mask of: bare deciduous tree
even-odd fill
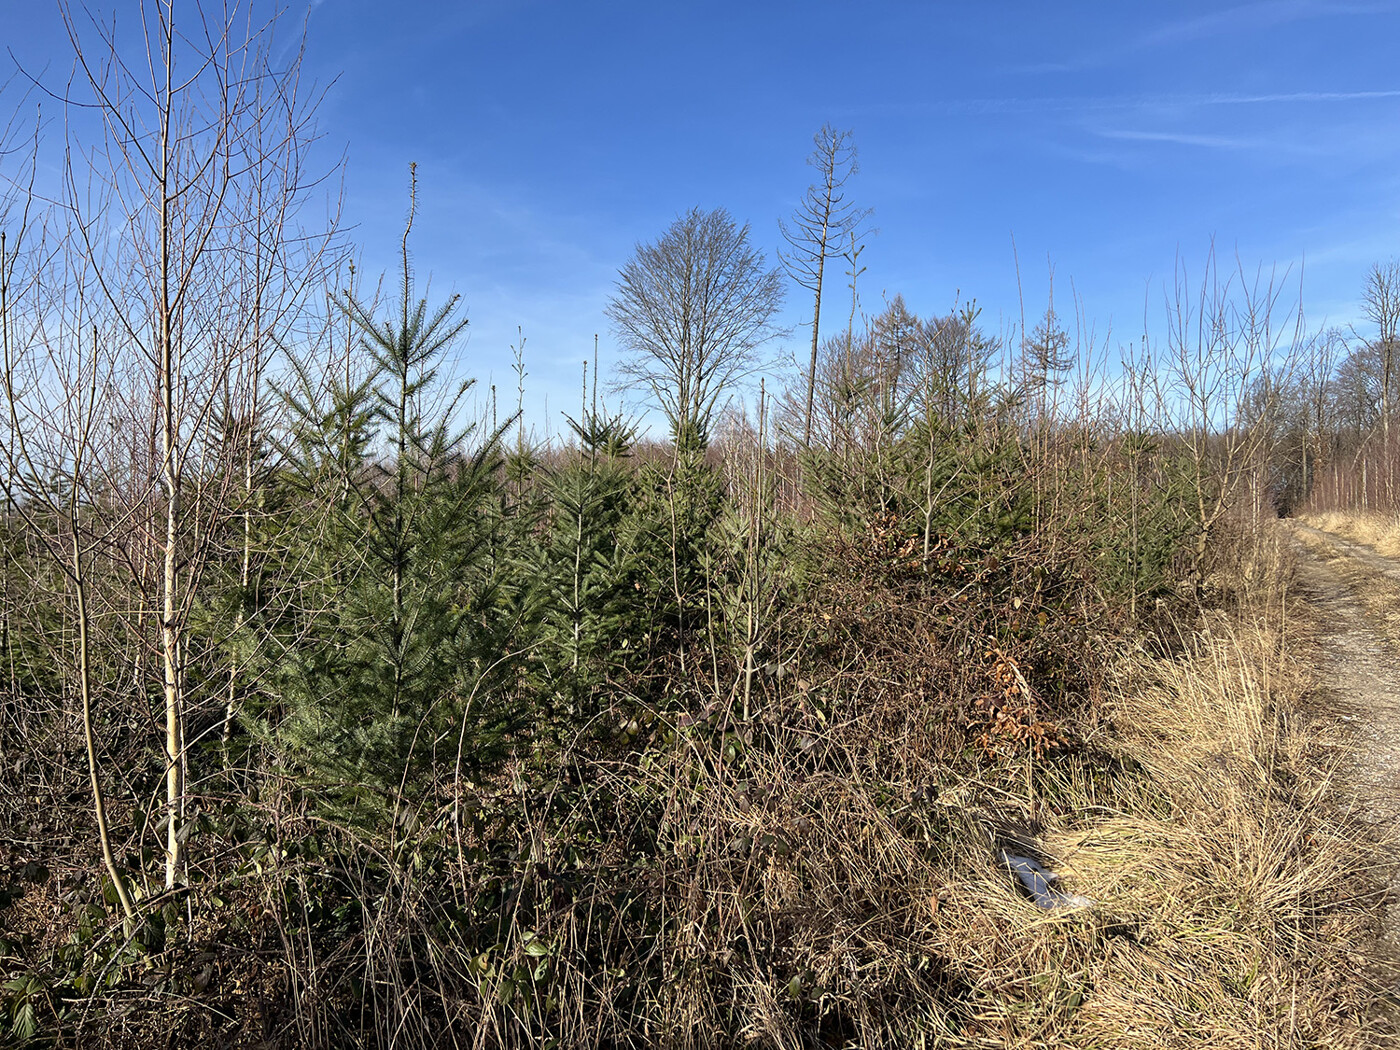
[[[850,131],[837,129],[827,122],[814,136],[814,149],[806,162],[819,173],[819,181],[809,186],[794,212],[790,223],[779,220],[780,230],[789,247],[787,252],[779,251],[779,257],[790,278],[814,295],[803,443],[810,445],[819,345],[819,332],[825,265],[828,260],[841,257],[850,241],[863,235],[862,225],[872,212],[869,208],[858,208],[846,198],[846,182],[859,171],[856,149]]]
[[[23,327],[15,325],[10,287],[16,256],[7,252],[7,236],[0,230],[0,393],[4,406],[0,424],[0,482],[9,505],[65,579],[73,601],[71,616],[76,642],[73,653],[65,660],[80,698],[84,746],[95,821],[104,863],[128,925],[135,919],[135,907],[125,876],[116,863],[100,766],[91,639],[93,621],[90,566],[95,556],[109,544],[113,532],[129,523],[93,513],[103,499],[103,472],[95,461],[110,452],[99,408],[113,380],[114,357],[94,326],[85,341],[83,303],[91,275],[81,266],[67,273],[70,294],[30,303]],[[30,270],[23,290],[35,297],[44,296],[45,287]],[[40,242],[25,261],[45,259],[40,230]]]
[[[758,348],[779,333],[773,322],[784,296],[780,271],[766,267],[764,255],[749,244],[749,226],[738,227],[725,209],[705,212],[695,207],[677,219],[654,244],[638,244],[633,258],[624,266],[606,311],[623,345],[632,355],[618,367],[624,385],[640,386],[668,418],[679,448],[692,443],[704,444],[719,397],[759,367]]]
[[[1193,567],[1198,588],[1203,584],[1205,559],[1210,538],[1231,506],[1271,436],[1275,398],[1258,398],[1260,376],[1273,373],[1274,383],[1291,381],[1298,355],[1307,346],[1301,305],[1284,301],[1284,282],[1276,273],[1258,272],[1251,278],[1238,263],[1233,273],[1221,274],[1212,249],[1197,283],[1190,280],[1185,266],[1179,263],[1167,308],[1166,344],[1155,379],[1158,414],[1180,437],[1189,462],[1189,481],[1196,536]]]
[[[1316,480],[1316,473],[1323,462],[1324,436],[1327,428],[1329,403],[1328,392],[1336,366],[1346,349],[1342,332],[1332,328],[1312,343],[1302,363],[1301,386],[1302,415],[1301,424],[1302,449],[1300,498],[1306,501]]]
[[[1393,261],[1383,264],[1374,264],[1368,272],[1362,296],[1362,313],[1377,329],[1374,341],[1380,367],[1380,422],[1382,434],[1382,464],[1384,491],[1388,508],[1394,510],[1394,457],[1391,439],[1391,425],[1396,358],[1400,345],[1400,262]]]
[[[137,9],[135,34],[119,37],[115,25],[65,1],[60,7],[75,65],[61,100],[68,116],[60,187],[49,201],[13,181],[9,185],[41,213],[49,242],[33,272],[32,316],[44,337],[16,346],[5,364],[13,421],[33,416],[49,390],[87,389],[75,433],[88,434],[97,419],[114,445],[103,454],[89,453],[83,513],[106,522],[93,533],[126,552],[136,593],[128,604],[135,636],[145,638],[153,624],[163,706],[165,881],[171,887],[181,878],[185,854],[190,663],[215,642],[189,639],[190,618],[219,530],[248,507],[258,388],[268,361],[323,260],[326,229],[308,234],[296,228],[296,208],[316,182],[304,169],[315,105],[298,86],[299,47],[284,66],[276,60],[275,19],[259,24],[235,5],[209,11],[164,0],[147,0]],[[208,690],[213,676],[201,674],[200,716],[206,729],[223,724],[224,702]],[[51,458],[42,467],[76,473],[72,450],[33,446],[30,452]],[[145,661],[138,658],[134,684],[143,698]],[[92,350],[83,350],[85,334],[95,329]]]

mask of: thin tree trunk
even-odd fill
[[[176,359],[171,277],[171,207],[177,190],[172,185],[170,128],[173,67],[167,62],[165,73],[165,97],[161,120],[160,221],[159,386],[160,390],[162,478],[167,504],[162,589],[162,653],[164,668],[167,836],[166,851],[166,888],[174,887],[183,863],[183,813],[184,775],[181,655],[178,545],[182,510],[183,482],[176,424]],[[166,21],[166,32],[173,39],[173,21]]]
[[[824,225],[823,230],[814,299],[814,309],[808,378],[803,447],[810,447],[814,404],[815,380],[818,361],[819,325],[825,262],[827,247],[826,243],[827,231]]]
[[[254,303],[251,373],[249,381],[249,403],[243,443],[243,506],[241,515],[242,543],[239,580],[240,584],[240,600],[234,626],[234,637],[240,634],[245,625],[252,566],[252,509],[255,443],[257,434],[262,361],[264,274],[263,263],[263,240],[260,232],[256,239],[255,266],[256,289]],[[237,684],[242,670],[236,646],[230,658],[229,680],[225,714],[221,737],[226,763],[237,701]],[[257,198],[260,213],[263,204],[260,182]]]
[[[244,468],[244,508],[242,512],[242,547],[239,578],[240,590],[240,603],[236,614],[233,632],[234,637],[241,633],[246,621],[246,602],[251,580],[251,553],[252,541],[251,518],[251,497],[253,480],[252,421],[250,417]],[[236,648],[230,657],[229,678],[225,714],[221,735],[223,748],[228,749],[237,706],[237,684],[242,670]]]
[[[81,558],[77,533],[77,522],[73,521],[74,534],[73,539],[72,571],[77,601],[79,678],[85,745],[94,812],[104,862],[128,926],[135,921],[135,908],[124,878],[116,865],[106,816],[105,799],[98,772],[98,758],[93,725],[89,633],[89,613],[87,601],[87,580]]]
[[[183,842],[180,834],[183,817],[183,732],[181,678],[181,639],[177,621],[178,614],[176,597],[179,580],[177,553],[178,531],[182,493],[178,473],[173,467],[174,449],[167,449],[167,467],[165,477],[168,501],[166,519],[165,551],[162,582],[163,600],[161,632],[164,675],[167,827],[166,868],[166,887],[173,888],[183,861]]]

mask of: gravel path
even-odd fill
[[[1380,601],[1400,602],[1400,564],[1369,548],[1298,522],[1292,522],[1298,555],[1298,583],[1320,616],[1323,682],[1343,717],[1357,719],[1357,790],[1375,812],[1375,818],[1400,824],[1400,647],[1372,609]]]
[[[1400,609],[1400,561],[1383,556],[1371,548],[1297,522],[1289,522],[1297,555],[1297,583],[1317,613],[1321,677],[1329,706],[1354,725],[1357,746],[1354,773],[1357,801],[1370,821],[1380,825],[1389,824],[1400,837],[1400,632],[1396,628],[1395,612]],[[1386,923],[1392,943],[1400,947],[1400,908],[1392,905]],[[1400,901],[1400,874],[1391,883],[1392,897]]]

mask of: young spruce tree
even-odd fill
[[[507,664],[509,616],[503,614],[493,551],[500,525],[498,481],[504,424],[478,438],[475,426],[455,422],[471,379],[449,385],[444,375],[450,349],[467,327],[455,296],[435,311],[415,298],[408,248],[412,209],[403,240],[401,295],[395,316],[381,321],[351,292],[343,302],[373,371],[360,386],[334,385],[329,413],[292,400],[296,439],[293,475],[315,498],[309,503],[320,515],[305,558],[324,587],[285,680],[286,714],[279,735],[285,750],[315,781],[324,802],[368,823],[412,811],[438,775],[477,774],[501,756],[513,725],[512,710],[498,687]],[[381,455],[370,458],[373,436],[380,438]]]

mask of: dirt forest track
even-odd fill
[[[1297,556],[1297,586],[1315,615],[1320,699],[1354,728],[1356,748],[1352,772],[1355,802],[1364,817],[1390,838],[1400,838],[1400,560],[1385,556],[1369,546],[1294,520],[1289,523]],[[1391,878],[1391,902],[1385,924],[1392,949],[1400,945],[1400,869]]]

